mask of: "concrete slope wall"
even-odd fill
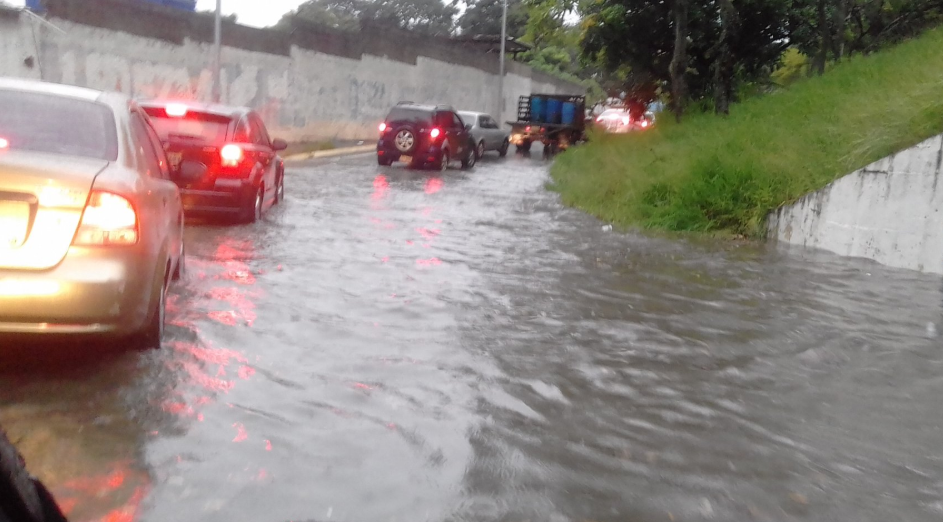
[[[943,184],[941,168],[943,161],[943,135],[939,135],[841,178],[822,189],[806,196],[794,204],[782,207],[768,217],[769,237],[784,243],[819,248],[847,256],[868,258],[890,266],[943,274]]]
[[[223,29],[222,103],[255,107],[278,136],[291,140],[337,138],[374,139],[377,125],[391,105],[403,100],[449,104],[459,109],[488,111],[504,121],[515,117],[518,96],[532,92],[583,93],[582,87],[552,78],[516,63],[509,64],[501,107],[497,57],[446,39],[420,37],[380,28],[367,28],[359,33],[341,33],[295,21],[289,28],[260,30],[227,22]],[[48,24],[17,10],[0,7],[0,75],[24,77],[117,91],[144,98],[212,99],[212,17],[121,0],[46,0]]]

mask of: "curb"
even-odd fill
[[[320,158],[332,157],[349,155],[370,152],[376,150],[376,144],[366,145],[334,149],[297,154],[282,158],[287,162],[294,162]]]

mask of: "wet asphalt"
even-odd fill
[[[548,184],[547,163],[537,155],[486,158],[476,169],[442,174],[378,167],[370,154],[293,165],[286,176],[287,200],[254,225],[194,224],[188,230],[188,276],[172,291],[167,338],[161,350],[142,351],[94,343],[31,347],[0,371],[0,422],[74,521],[734,521],[935,521],[943,518],[943,345],[937,335],[943,301],[940,278],[812,252],[757,244],[669,238],[608,231],[601,222],[561,205]]]

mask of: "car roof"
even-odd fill
[[[97,102],[108,106],[116,113],[127,112],[132,100],[129,96],[118,92],[112,92],[45,81],[14,78],[0,77],[0,89],[11,90],[56,96],[91,102]]]
[[[448,111],[457,112],[451,106],[447,105],[442,105],[420,104],[415,103],[411,102],[400,102],[393,108],[408,108],[416,110],[433,111]]]
[[[244,115],[252,111],[251,108],[240,106],[233,106],[189,100],[147,100],[139,102],[139,105],[146,108],[163,108],[170,104],[178,104],[186,106],[188,111],[204,113],[219,116],[230,117],[232,118]]]
[[[4,77],[0,79],[0,88],[9,90],[13,90],[43,94],[47,94],[84,100],[89,101],[98,101],[104,93],[102,91],[87,88],[41,81]]]
[[[475,111],[458,111],[460,115],[466,115],[478,117],[483,116],[490,116],[488,113]]]

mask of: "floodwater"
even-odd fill
[[[932,521],[943,519],[943,345],[936,334],[943,303],[940,278],[822,254],[757,245],[662,239],[607,231],[603,224],[561,204],[546,188],[546,163],[535,158],[487,159],[471,173],[453,170],[443,175],[377,167],[371,155],[296,166],[287,175],[288,202],[254,226],[197,225],[188,229],[189,275],[173,292],[168,339],[161,350],[135,351],[92,344],[31,348],[26,361],[6,362],[0,379],[0,422],[74,521],[575,521]]]

